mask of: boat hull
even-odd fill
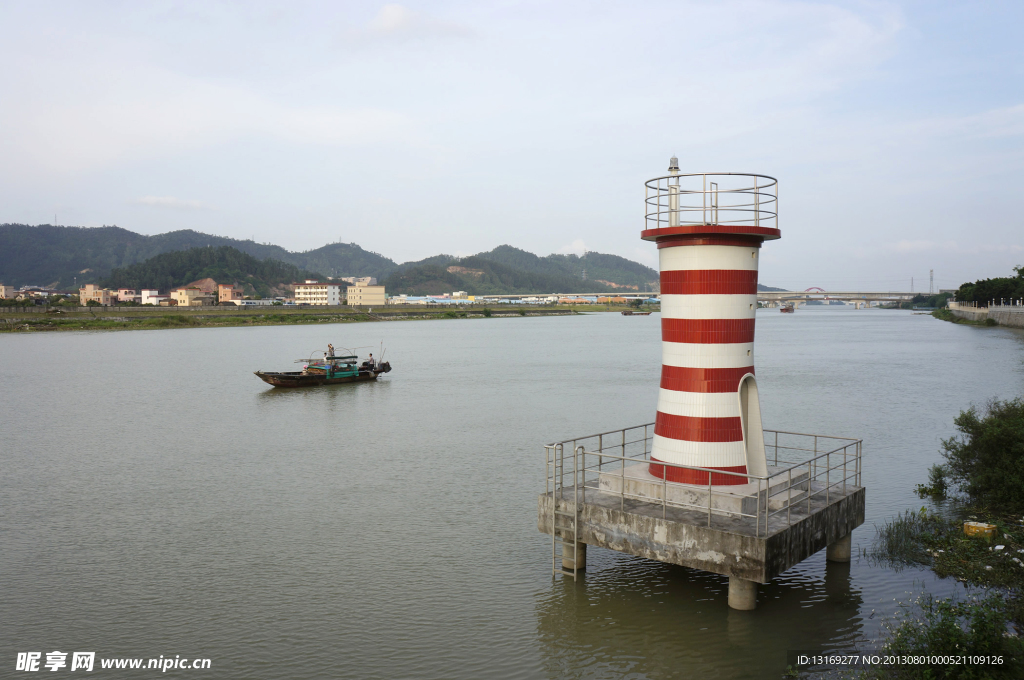
[[[329,378],[322,374],[294,372],[269,372],[255,371],[255,375],[265,382],[275,387],[291,388],[307,387],[369,381],[375,381],[382,372],[374,371],[361,372],[355,376],[333,377]]]

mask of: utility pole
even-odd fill
[[[914,291],[914,280],[912,276],[911,281],[911,287],[910,292],[913,293]]]
[[[930,268],[929,273],[929,294],[932,295],[934,294],[934,270]]]

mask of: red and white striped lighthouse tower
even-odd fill
[[[777,183],[774,178],[746,173],[713,173],[681,174],[673,156],[668,175],[647,181],[646,226],[641,238],[656,242],[659,250],[663,356],[658,407],[651,459],[657,461],[743,474],[764,475],[767,469],[754,365],[754,344],[759,252],[763,241],[780,238],[777,220]],[[668,481],[708,485],[727,485],[748,483],[745,477],[660,465],[652,461],[649,472]]]

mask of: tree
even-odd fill
[[[943,456],[947,463],[942,467],[953,485],[968,496],[972,502],[992,506],[1005,511],[1024,511],[1024,397],[1006,401],[992,400],[982,414],[973,406],[959,415],[954,422],[961,435],[942,441]]]

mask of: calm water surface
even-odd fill
[[[536,497],[543,489],[543,443],[654,420],[660,365],[659,318],[602,314],[568,318],[528,318],[334,325],[0,336],[0,580],[0,676],[12,675],[17,651],[95,651],[99,657],[208,657],[213,670],[168,673],[219,678],[779,678],[787,649],[853,649],[874,637],[884,616],[922,587],[943,595],[955,587],[916,569],[896,573],[856,559],[851,565],[825,565],[823,551],[762,587],[755,613],[728,610],[725,578],[592,548],[587,573],[579,582],[550,577],[550,541],[536,531]],[[810,307],[791,315],[759,311],[756,364],[766,427],[864,438],[867,523],[853,534],[855,552],[871,543],[874,524],[921,502],[914,494],[961,407],[1024,393],[1024,334],[1013,330],[962,327],[907,312]],[[291,361],[328,344],[379,347],[382,338],[395,371],[378,383],[287,391],[273,390],[252,376],[252,370],[291,370]],[[127,671],[106,671],[95,677],[129,677]]]

